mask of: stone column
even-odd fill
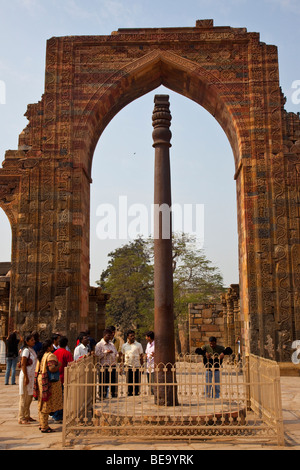
[[[238,354],[238,346],[237,341],[239,337],[240,341],[240,346],[242,349],[242,336],[240,316],[240,310],[239,289],[239,285],[231,285],[232,291],[233,304],[234,320],[234,344],[235,346],[233,350],[234,350],[235,354]]]
[[[156,95],[154,101],[155,105],[153,115],[153,146],[155,150],[155,176],[154,199],[155,210],[154,215],[154,311],[155,337],[155,362],[159,368],[157,379],[159,383],[170,383],[174,385],[157,387],[156,396],[156,404],[172,406],[177,404],[177,387],[175,383],[175,372],[171,370],[175,365],[175,348],[174,325],[173,298],[172,240],[171,193],[170,162],[169,154],[170,142],[172,134],[170,130],[171,116],[169,109],[169,95]],[[165,369],[160,364],[166,365]]]
[[[10,279],[8,276],[0,277],[0,340],[3,336],[6,338],[11,331],[9,332],[8,324],[9,322],[9,307],[10,285]]]
[[[234,351],[234,313],[233,302],[230,293],[230,289],[227,295],[227,325],[228,343],[229,344],[225,345],[231,347]]]
[[[224,326],[223,339],[224,345],[227,346],[228,344],[228,334],[227,315],[227,294],[223,293],[221,297],[221,301],[223,309],[223,328]]]

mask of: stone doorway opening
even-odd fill
[[[222,273],[225,287],[239,282],[238,265],[237,203],[234,176],[235,172],[233,154],[227,137],[218,123],[205,109],[182,95],[161,86],[127,105],[113,118],[100,137],[93,156],[92,172],[90,222],[90,284],[93,285],[100,277],[102,270],[106,269],[108,260],[107,253],[128,242],[141,233],[146,238],[151,232],[151,207],[153,200],[154,157],[151,136],[152,131],[151,114],[154,94],[169,94],[172,119],[171,128],[172,132],[171,165],[173,204],[180,206],[184,215],[184,205],[191,205],[194,219],[187,227],[187,231],[196,229],[195,216],[195,205],[204,205],[204,251],[207,257]],[[184,344],[189,338],[181,338],[181,332],[177,342],[177,352],[186,351]],[[180,232],[184,230],[183,217],[175,223],[175,231]],[[148,214],[146,230],[139,223],[144,213],[142,209]],[[108,213],[114,218],[116,223],[111,233],[107,233],[110,220]],[[127,226],[120,229],[120,218]]]

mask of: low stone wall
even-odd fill
[[[224,329],[223,308],[221,304],[189,304],[189,326],[190,348],[190,353],[194,353],[195,349],[204,345],[207,344],[210,336],[215,336],[219,345],[224,345]]]

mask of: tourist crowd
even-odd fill
[[[126,341],[121,346],[120,339],[115,336],[116,329],[112,326],[103,330],[103,337],[98,343],[91,337],[89,332],[82,332],[78,335],[77,344],[72,354],[68,346],[68,338],[55,333],[50,339],[40,343],[38,332],[30,334],[23,339],[19,338],[17,332],[12,333],[7,339],[6,346],[7,366],[5,378],[5,385],[9,385],[9,378],[11,372],[11,384],[15,385],[16,368],[20,367],[19,384],[19,424],[26,424],[35,421],[30,415],[30,407],[34,397],[38,402],[38,408],[40,429],[42,433],[49,433],[54,431],[49,425],[49,415],[55,423],[62,422],[63,416],[63,397],[65,368],[74,361],[79,361],[86,356],[95,355],[99,366],[99,397],[102,401],[110,394],[112,398],[118,397],[118,375],[125,373],[128,396],[139,395],[140,391],[142,370],[146,370],[150,391],[154,395],[154,362],[155,344],[153,331],[149,331],[146,335],[147,346],[144,354],[142,344],[136,341],[134,330],[127,330]],[[224,356],[232,354],[232,349],[217,345],[216,337],[210,337],[208,345],[196,349],[195,353],[203,356],[203,362],[206,368],[206,380],[205,395],[219,399],[220,393],[220,369]],[[146,357],[145,369],[142,369]],[[20,344],[23,340],[23,345],[20,349]]]
[[[35,421],[30,415],[30,407],[33,399],[38,400],[39,428],[42,433],[49,433],[54,431],[49,425],[49,416],[56,423],[62,422],[63,414],[64,371],[67,366],[74,361],[79,361],[84,357],[90,355],[97,355],[100,366],[99,373],[99,397],[103,400],[108,392],[108,383],[112,397],[117,397],[117,371],[115,366],[120,363],[126,367],[126,380],[128,384],[128,396],[139,394],[141,375],[140,367],[143,363],[144,357],[143,347],[135,338],[135,333],[132,329],[127,332],[127,341],[121,345],[120,338],[115,337],[116,330],[113,326],[104,330],[103,337],[98,343],[91,337],[89,332],[82,332],[78,335],[77,344],[72,355],[68,345],[68,338],[55,333],[51,339],[41,342],[38,333],[31,333],[24,338],[20,338],[17,331],[13,332],[6,340],[6,364],[5,385],[9,385],[9,379],[11,375],[11,385],[16,385],[16,369],[20,368],[19,383],[19,424],[28,424]],[[154,362],[154,333],[151,331],[146,334],[147,346],[145,351],[147,368],[148,380],[152,381]]]

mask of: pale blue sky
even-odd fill
[[[260,32],[261,41],[279,46],[280,83],[287,98],[286,110],[300,112],[300,106],[292,103],[291,98],[293,81],[300,80],[299,48],[300,44],[300,0],[188,0],[184,2],[175,0],[16,0],[0,1],[0,83],[6,83],[6,104],[0,104],[0,146],[1,162],[7,149],[17,149],[18,135],[28,123],[24,115],[28,104],[39,101],[44,89],[44,77],[46,42],[51,36],[84,35],[105,35],[123,27],[161,27],[194,26],[197,19],[213,18],[216,26],[246,27],[249,32]],[[151,204],[153,197],[153,159],[151,118],[154,94],[158,92],[170,93],[173,136],[171,154],[173,203],[205,204],[205,253],[220,268],[226,285],[238,282],[236,203],[233,156],[228,140],[217,122],[202,108],[189,100],[162,87],[132,103],[120,112],[107,127],[99,141],[95,152],[93,164],[93,182],[91,189],[91,285],[97,279],[107,263],[107,252],[126,241],[107,242],[98,240],[96,236],[96,208],[103,203],[116,204],[119,195],[127,195],[129,204],[138,203]],[[10,228],[4,212],[0,211],[1,236],[0,261],[10,260]]]

